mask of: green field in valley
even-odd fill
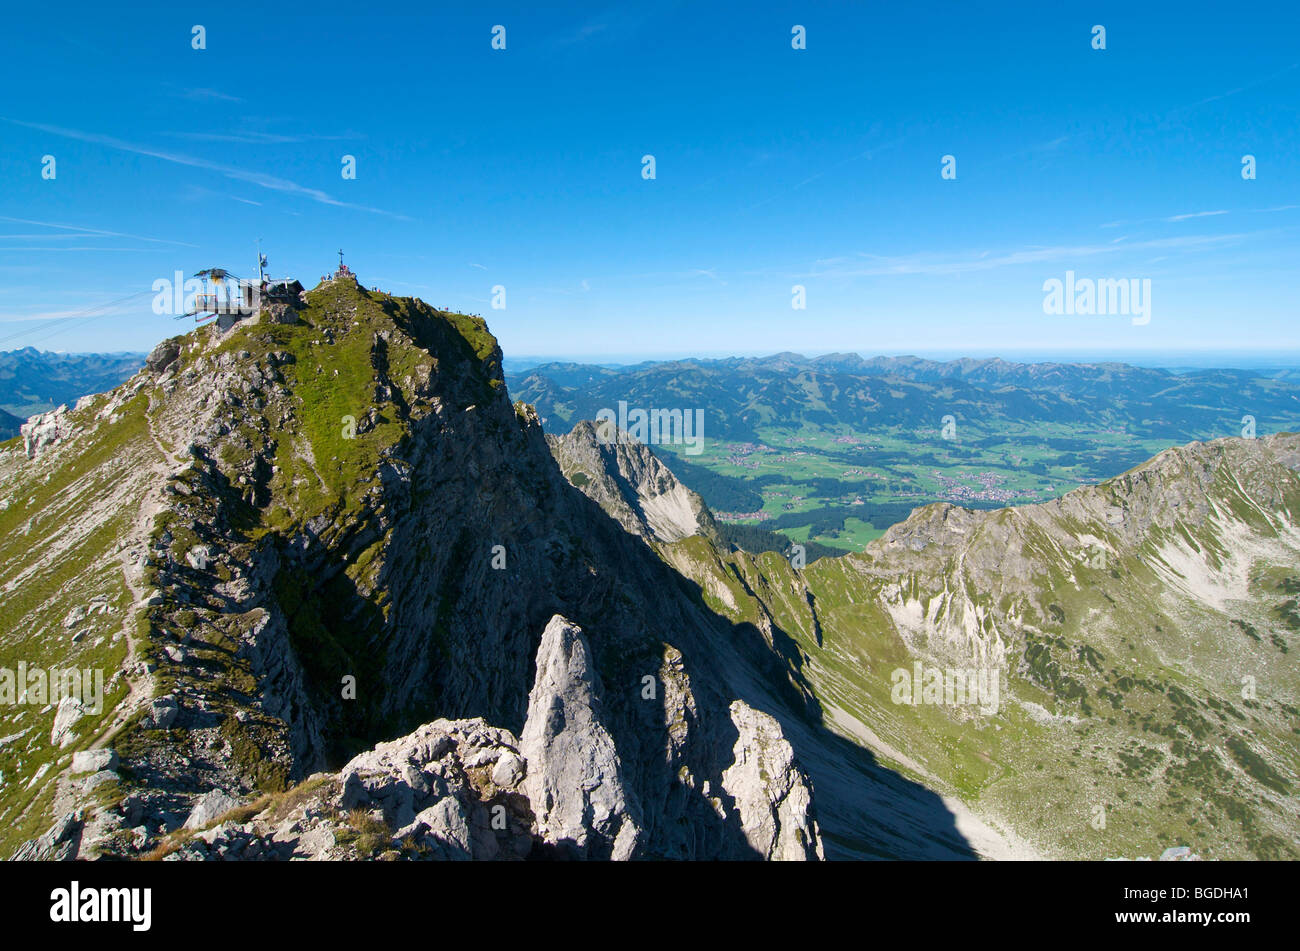
[[[799,543],[813,542],[843,551],[858,551],[919,506],[942,500],[971,508],[992,508],[1036,502],[1062,495],[1079,486],[1111,478],[1169,447],[1166,442],[1108,430],[1062,424],[1035,424],[1011,429],[1000,422],[995,431],[964,422],[945,438],[942,429],[881,429],[867,433],[830,429],[791,431],[778,428],[760,429],[758,441],[746,442],[706,439],[702,453],[689,457],[680,445],[659,445],[654,448],[687,485],[699,492],[724,524],[758,526]]]

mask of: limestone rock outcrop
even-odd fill
[[[20,434],[24,442],[24,447],[28,458],[34,458],[45,449],[59,442],[71,433],[73,425],[68,416],[68,407],[64,404],[50,411],[34,415],[20,425]]]
[[[395,839],[416,838],[436,857],[450,860],[524,858],[532,849],[526,802],[516,788],[525,768],[519,756],[520,742],[508,731],[490,726],[481,719],[435,721],[400,739],[384,743],[350,761],[340,773],[342,809],[377,809]]]
[[[735,761],[723,774],[723,788],[732,796],[748,841],[764,859],[793,860],[824,859],[824,853],[817,824],[812,815],[812,794],[806,777],[795,762],[793,749],[773,717],[737,700],[731,704],[731,716],[738,733],[734,749]]]
[[[600,438],[595,424],[584,420],[563,436],[547,436],[547,443],[565,475],[573,485],[593,500],[628,532],[649,540],[672,542],[696,534],[716,538],[717,528],[712,515],[700,496],[683,484],[649,447],[622,431],[609,438]]]
[[[529,766],[522,786],[533,807],[539,837],[564,857],[624,860],[634,856],[640,834],[639,806],[623,780],[621,759],[610,734],[601,721],[599,675],[594,668],[589,643],[580,628],[558,614],[546,625],[537,654],[536,677],[529,699],[528,717],[521,740],[521,750]]]

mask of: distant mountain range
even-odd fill
[[[641,436],[672,457],[672,471],[705,500],[728,538],[752,549],[779,550],[791,541],[804,545],[810,558],[836,551],[858,551],[921,504],[947,502],[975,508],[1040,502],[1127,471],[1164,449],[1190,442],[1300,430],[1300,382],[1277,370],[1197,369],[1175,371],[1115,363],[1018,363],[996,358],[938,361],[914,357],[874,357],[835,353],[810,359],[792,352],[765,357],[649,362],[624,367],[558,362],[505,373],[512,396],[534,405],[548,433],[559,434],[606,411],[682,412],[701,421],[694,450],[650,434]]]
[[[986,429],[1001,419],[1019,425],[1032,422],[1120,426],[1131,435],[1164,438],[1177,442],[1240,434],[1243,416],[1253,416],[1257,425],[1293,426],[1300,422],[1300,382],[1240,369],[1177,372],[1122,364],[1014,363],[995,358],[941,362],[914,357],[873,357],[837,353],[811,358],[789,352],[766,357],[654,362],[619,368],[569,363],[544,364],[506,375],[512,395],[535,405],[547,430],[558,432],[624,400],[634,407],[705,407],[710,436],[732,440],[756,440],[761,427],[799,429],[844,426],[859,432],[882,426],[937,426],[944,414],[979,422]]]
[[[27,348],[0,353],[0,410],[19,418],[19,422],[33,414],[48,411],[64,403],[71,405],[82,396],[112,389],[135,373],[144,362],[145,354],[135,352],[66,354]],[[0,434],[6,433],[9,421],[0,416]]]

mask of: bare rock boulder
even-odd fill
[[[730,705],[731,718],[738,732],[734,750],[734,763],[722,774],[723,786],[732,797],[747,839],[762,858],[772,860],[821,860],[824,855],[819,829],[812,815],[812,795],[809,782],[794,760],[793,750],[774,717],[737,700]]]
[[[527,718],[521,739],[521,750],[528,766],[521,787],[534,811],[536,835],[565,858],[627,860],[635,855],[641,834],[640,812],[632,792],[624,782],[620,758],[612,737],[600,720],[600,684],[586,637],[578,626],[556,614],[547,625],[538,648],[535,683],[530,694]]]

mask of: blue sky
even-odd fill
[[[0,48],[7,76],[0,125],[0,349],[143,350],[183,325],[151,311],[147,292],[155,279],[216,264],[247,276],[260,237],[274,272],[315,284],[342,248],[365,284],[486,316],[507,355],[618,359],[775,352],[1127,354],[1151,363],[1205,350],[1226,366],[1246,354],[1300,352],[1300,15],[1293,4],[1099,3],[828,3],[563,5],[303,5],[177,4],[146,11],[76,3],[9,10]],[[1151,280],[1150,318],[1044,314],[1044,282],[1071,270],[1080,278]],[[793,25],[807,27],[807,50],[791,49]],[[1242,180],[1242,155],[1256,156],[1257,179]],[[940,178],[942,155],[956,157],[956,180]],[[493,25],[506,26],[506,50],[491,50]],[[206,27],[206,50],[191,49],[192,25]],[[356,180],[342,179],[342,155],[356,156]],[[506,287],[506,309],[490,308],[492,286]],[[1106,50],[1091,48],[1093,25],[1106,26]],[[791,308],[793,285],[806,287],[807,309]],[[643,180],[641,157],[654,154],[657,178]],[[56,156],[56,179],[40,176],[45,154]]]

